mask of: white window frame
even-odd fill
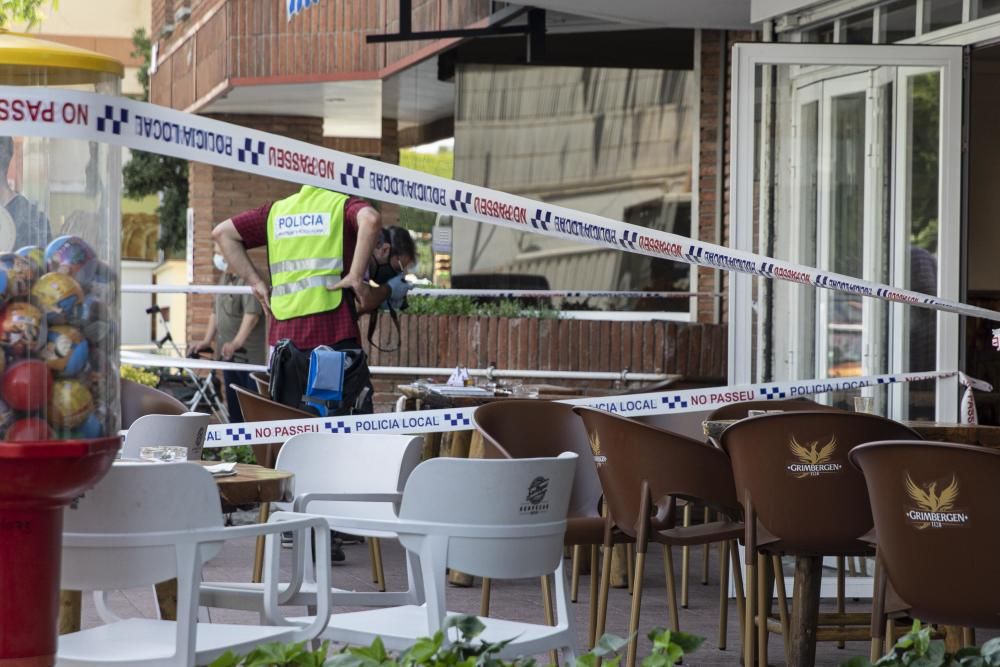
[[[938,296],[958,301],[960,285],[961,194],[961,143],[963,60],[961,47],[862,45],[829,45],[782,43],[750,43],[734,45],[732,56],[731,113],[732,117],[731,136],[730,245],[737,250],[753,252],[754,163],[755,75],[758,66],[771,65],[935,68],[941,71],[941,129],[939,139],[939,199]],[[753,320],[753,276],[733,272],[729,282],[728,372],[730,385],[752,384],[753,353],[750,327]],[[937,362],[938,370],[953,370],[959,366],[958,315],[937,311]],[[957,417],[957,378],[949,378],[937,381],[936,415],[937,421],[954,421]]]

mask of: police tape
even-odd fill
[[[963,384],[976,383],[976,387],[991,391],[991,385],[968,377],[956,370],[938,372],[898,374],[866,377],[840,378],[668,391],[616,396],[590,397],[558,401],[563,403],[600,409],[625,416],[638,416],[711,410],[730,403],[754,400],[781,400],[837,391],[848,391],[899,383],[919,382],[957,376]],[[414,434],[468,430],[474,428],[472,417],[476,407],[459,407],[411,412],[399,412],[239,423],[208,426],[204,447],[219,447],[278,443],[298,433],[326,433],[341,434],[364,433]]]
[[[841,292],[1000,321],[1000,312],[742,251],[523,197],[443,178],[212,119],[130,99],[71,90],[4,86],[0,88],[0,134],[28,135],[102,142],[371,198],[433,212],[652,257],[825,288]],[[280,218],[275,222],[291,235],[313,235],[317,217],[306,214]]]
[[[456,296],[502,298],[655,298],[662,299],[708,297],[722,297],[721,293],[711,292],[700,292],[585,290],[526,290],[427,288],[414,287],[409,290],[408,295],[413,296],[447,297]],[[234,285],[122,284],[122,293],[138,293],[161,294],[179,293],[188,294],[252,294],[252,288],[246,285]]]

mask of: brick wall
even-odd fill
[[[380,317],[375,339],[381,348],[399,347],[398,351],[384,352],[367,346],[370,366],[453,367],[484,368],[493,365],[500,369],[521,369],[619,372],[626,368],[635,372],[678,374],[691,378],[716,379],[723,383],[726,376],[726,330],[724,325],[663,322],[626,322],[416,315],[401,315],[399,339],[388,317]],[[376,411],[391,411],[398,396],[395,386],[417,378],[401,376],[381,376],[374,379]],[[611,390],[616,383],[608,381],[523,380],[527,382],[590,387]],[[360,330],[367,332],[367,320],[363,318]]]
[[[701,51],[699,175],[698,181],[699,213],[698,227],[700,241],[716,242],[716,217],[720,206],[722,211],[720,244],[728,245],[730,156],[730,98],[731,46],[738,41],[753,40],[753,32],[726,32],[706,30],[702,32]],[[722,273],[721,289],[724,295],[728,286],[728,273],[703,267],[698,267],[698,288],[707,291],[714,289],[716,273]],[[698,320],[702,322],[713,322],[715,318],[713,299],[699,299]],[[723,56],[727,64],[723,96],[718,95]],[[721,168],[723,181],[721,202],[717,197],[717,178]],[[721,301],[721,320],[725,321],[728,303],[724,296]],[[720,127],[719,104],[724,105],[725,112]],[[719,142],[722,142],[722,163],[718,159]],[[721,42],[725,38],[725,48]]]
[[[160,36],[165,26],[174,23],[174,13],[181,4],[190,5],[191,16],[173,26],[172,34],[160,37],[160,66],[151,78],[151,96],[160,103],[180,109],[209,100],[224,86],[239,79],[289,80],[316,80],[334,75],[367,74],[371,79],[428,46],[442,46],[446,41],[367,44],[367,34],[398,31],[398,3],[372,0],[331,0],[313,6],[287,21],[285,3],[272,0],[152,0],[152,35]],[[413,4],[413,30],[424,30],[465,27],[489,15],[489,0],[416,0]]]

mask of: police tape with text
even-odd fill
[[[782,383],[767,383],[734,387],[722,387],[658,392],[620,396],[578,398],[558,402],[601,409],[625,416],[634,416],[710,410],[734,402],[752,400],[775,400],[805,396],[834,391],[844,391],[903,382],[915,382],[958,376],[962,384],[985,388],[991,386],[956,371],[941,371],[864,377],[822,379]],[[380,413],[369,415],[326,417],[216,425],[209,426],[204,447],[264,444],[280,442],[298,433],[390,433],[413,434],[469,430],[473,428],[472,417],[475,407],[466,407],[412,412]]]
[[[98,141],[201,162],[235,170],[366,196],[441,214],[457,216],[537,234],[565,238],[612,249],[798,283],[996,321],[1000,321],[1000,312],[769,258],[506,193],[435,176],[247,128],[138,101],[78,91],[0,85],[0,133],[7,135],[30,135]],[[370,171],[392,178],[380,182],[368,179]]]

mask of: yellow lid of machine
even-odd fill
[[[46,40],[25,34],[0,31],[0,65],[8,65],[79,70],[110,74],[120,77],[124,75],[124,67],[118,60],[106,55],[80,48]]]

